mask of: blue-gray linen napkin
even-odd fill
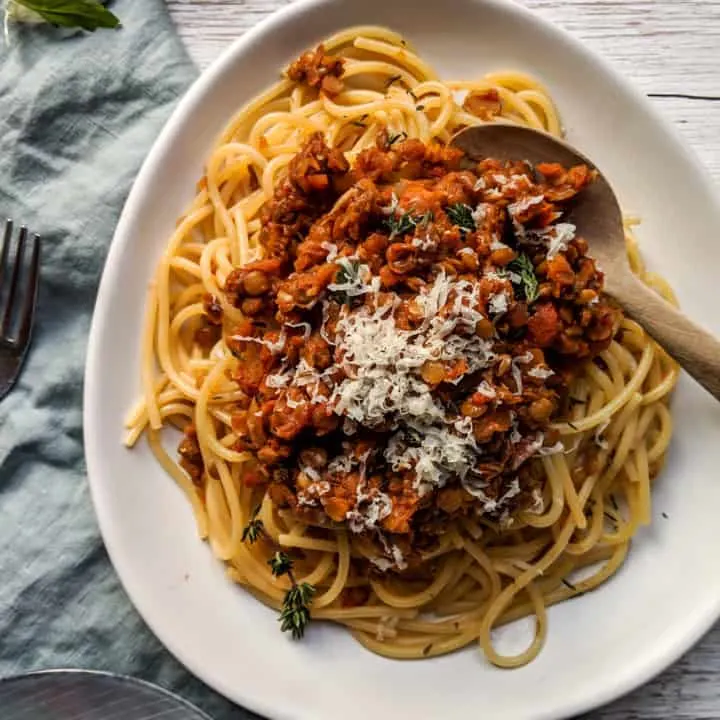
[[[197,73],[174,30],[162,0],[117,0],[112,7],[123,23],[123,29],[92,34],[60,32],[48,27],[13,27],[7,44],[0,39],[0,214],[25,223],[43,236],[42,278],[33,346],[18,385],[0,405],[0,677],[50,667],[84,667],[135,675],[177,691],[219,720],[254,717],[221,698],[188,674],[160,644],[138,616],[121,587],[104,550],[90,502],[82,448],[82,386],[86,343],[99,277],[119,213],[140,164],[176,102]]]

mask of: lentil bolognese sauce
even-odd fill
[[[506,72],[470,82],[441,82],[399,36],[383,28],[363,27],[342,32],[292,64],[281,82],[242,110],[225,131],[211,155],[195,200],[177,225],[151,288],[143,354],[144,398],[128,419],[130,446],[145,432],[159,461],[186,492],[201,530],[233,579],[281,613],[282,628],[301,638],[310,617],[347,625],[365,647],[394,658],[438,656],[477,641],[493,664],[509,667],[525,664],[540,651],[546,632],[546,607],[597,587],[621,566],[636,528],[650,520],[650,483],[662,465],[672,426],[666,402],[678,374],[675,364],[603,294],[603,277],[578,229],[565,219],[566,210],[594,177],[588,167],[469,159],[447,142],[459,128],[501,117],[559,133],[557,114],[544,88],[526,76]],[[535,615],[535,635],[525,652],[507,657],[494,648],[491,629],[525,615]],[[628,251],[634,271],[671,300],[665,281],[644,270],[628,221]],[[159,430],[169,423],[182,429],[178,463],[163,449]]]

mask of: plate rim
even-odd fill
[[[141,678],[103,670],[93,670],[81,668],[69,668],[59,667],[34,670],[11,675],[0,678],[0,691],[5,686],[23,682],[39,677],[65,676],[69,675],[110,680],[123,684],[135,685],[168,698],[183,706],[187,710],[195,713],[197,720],[213,720],[209,715],[188,700],[165,687]]]
[[[264,696],[241,696],[237,689],[205,672],[199,662],[179,648],[171,635],[158,629],[153,614],[136,595],[133,584],[121,570],[125,565],[120,552],[108,538],[109,513],[100,498],[101,461],[97,451],[99,443],[91,422],[98,370],[98,335],[102,317],[107,311],[107,300],[118,265],[117,258],[124,248],[123,236],[127,237],[147,182],[149,171],[165,153],[171,140],[205,91],[236,62],[236,58],[259,37],[273,33],[274,29],[294,19],[299,20],[311,9],[331,4],[334,0],[295,0],[291,4],[278,8],[229,44],[192,84],[181,98],[158,135],[135,177],[112,238],[101,276],[89,335],[84,377],[83,408],[83,432],[88,484],[100,531],[112,565],[123,588],[137,611],[170,654],[197,678],[232,702],[255,712],[274,718],[311,717],[274,703]],[[708,202],[720,214],[720,198],[713,192],[716,188],[713,178],[695,150],[681,138],[675,127],[637,87],[607,58],[587,45],[570,31],[523,5],[517,0],[467,0],[478,5],[486,5],[515,15],[562,39],[575,52],[596,64],[651,118],[654,125],[662,131],[666,141],[687,163],[701,182]],[[644,685],[676,662],[706,634],[720,617],[720,594],[693,613],[694,621],[682,637],[663,651],[634,661],[631,672],[617,672],[617,682],[604,684],[601,689],[580,699],[557,703],[554,709],[532,715],[534,720],[562,720],[607,705]]]

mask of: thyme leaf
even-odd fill
[[[345,258],[339,258],[340,269],[337,271],[334,282],[338,284],[357,284],[359,280],[360,265],[359,261]],[[339,290],[329,290],[330,294],[337,300],[342,303],[349,303],[351,298],[347,292]]]
[[[431,210],[421,215],[413,215],[410,213],[396,213],[394,210],[384,221],[385,226],[390,232],[390,240],[397,236],[403,235],[414,231],[415,228],[427,226],[433,221],[434,215]]]
[[[293,562],[285,552],[277,551],[268,561],[273,575],[279,577],[291,573],[293,566]]]
[[[445,207],[445,212],[453,223],[458,226],[463,233],[471,232],[476,229],[476,225],[472,215],[472,208],[464,203],[459,203]]]
[[[282,632],[291,632],[293,639],[300,640],[304,635],[305,629],[311,618],[309,608],[316,592],[315,588],[307,583],[293,583],[293,587],[286,593],[279,618]]]
[[[522,292],[527,303],[530,304],[536,300],[538,296],[539,286],[532,262],[525,253],[522,253],[508,265],[508,269],[520,276],[520,283],[515,284]]]
[[[253,545],[264,532],[264,525],[262,520],[257,518],[260,509],[260,505],[258,505],[253,512],[249,521],[243,530],[241,538],[242,542],[248,541]]]

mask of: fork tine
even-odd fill
[[[25,249],[27,238],[27,228],[23,225],[20,231],[19,240],[15,256],[10,283],[9,294],[2,324],[0,327],[0,336],[7,338],[9,337],[13,308],[17,291],[19,285],[20,271],[25,255]]]
[[[0,291],[2,288],[4,283],[5,269],[6,269],[8,253],[13,231],[13,221],[7,218],[5,226],[5,232],[3,238],[2,246],[0,250]]]
[[[32,253],[30,263],[30,274],[27,283],[21,309],[20,320],[20,327],[18,337],[18,342],[21,347],[28,343],[32,327],[36,304],[38,288],[40,257],[40,235],[34,234],[32,240]]]

